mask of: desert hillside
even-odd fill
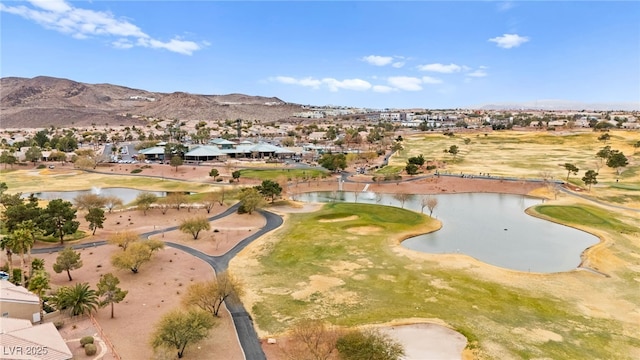
[[[234,120],[238,118],[249,120],[274,121],[285,119],[302,110],[300,105],[287,103],[275,97],[264,97],[239,94],[217,95],[200,95],[181,92],[167,93],[159,93],[109,84],[87,84],[70,80],[43,76],[32,78],[7,77],[0,79],[0,101],[1,107],[0,128],[23,128],[84,126],[93,124],[104,125],[142,125],[145,117],[187,120]]]

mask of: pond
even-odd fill
[[[53,191],[31,192],[27,192],[23,193],[24,198],[32,193],[39,198],[47,200],[56,199],[61,199],[72,202],[75,197],[81,194],[92,193],[103,196],[115,196],[121,199],[125,205],[135,200],[140,193],[147,192],[154,194],[157,196],[162,197],[166,196],[167,192],[157,191],[146,191],[128,188],[103,188],[95,187],[89,190],[69,191]]]
[[[542,203],[541,199],[517,195],[485,193],[466,193],[460,194],[433,195],[438,201],[432,216],[442,222],[442,228],[432,233],[418,236],[405,240],[401,245],[410,249],[433,254],[456,253],[465,254],[492,265],[515,270],[547,273],[569,271],[579,267],[581,260],[580,255],[587,248],[599,242],[597,237],[582,231],[527,215],[524,210],[529,207]],[[399,206],[403,205],[392,194],[357,193],[357,199],[353,192],[318,192],[298,195],[300,201],[317,202],[344,201]],[[404,202],[404,208],[421,212],[421,195],[413,195]],[[428,215],[428,207],[423,209]]]

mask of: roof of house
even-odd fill
[[[21,286],[17,286],[10,282],[5,280],[0,280],[0,302],[24,303],[27,304],[40,304],[38,296],[30,292],[25,288]]]
[[[165,154],[165,147],[160,146],[156,146],[154,147],[143,149],[139,151],[138,152],[145,155],[154,155]]]
[[[235,143],[231,141],[221,138],[215,138],[217,139],[212,139],[208,142],[218,145],[235,145]]]
[[[185,152],[185,156],[221,156],[225,154],[220,150],[220,149],[215,146],[200,146],[198,147],[193,149],[186,153]]]
[[[52,323],[46,323],[33,326],[28,320],[8,318],[0,318],[0,343],[4,346],[4,351],[0,352],[0,360],[36,359],[47,360],[67,360],[73,358],[73,354],[58,331]],[[28,349],[39,350],[43,351],[33,351],[27,352]]]

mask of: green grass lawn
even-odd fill
[[[90,189],[94,186],[99,186],[103,188],[112,187],[119,187],[153,191],[174,191],[197,192],[208,191],[213,187],[209,184],[205,184],[175,180],[153,178],[138,176],[114,175],[109,175],[93,173],[87,173],[80,171],[74,171],[67,174],[51,176],[49,175],[39,175],[30,170],[4,170],[0,172],[2,178],[2,182],[5,182],[11,192],[32,192],[35,188],[39,191],[59,191],[82,190]]]
[[[324,178],[331,175],[328,171],[321,169],[313,168],[315,169],[297,169],[294,168],[290,169],[246,169],[240,170],[241,178],[264,180],[271,180],[275,181],[281,178],[285,178],[291,180],[298,178],[318,178],[316,179]]]
[[[437,228],[436,222],[420,214],[399,208],[363,204],[333,203],[314,213],[291,214],[284,227],[275,233],[271,240],[256,246],[255,261],[252,266],[236,267],[232,260],[231,271],[241,274],[258,299],[250,309],[259,328],[270,333],[284,332],[297,318],[323,318],[337,325],[346,326],[385,322],[405,318],[441,318],[462,333],[489,358],[615,359],[622,359],[640,344],[639,336],[630,336],[628,325],[612,319],[583,316],[574,299],[558,297],[543,278],[532,276],[531,281],[540,283],[527,288],[507,286],[482,279],[471,269],[444,269],[434,261],[410,259],[394,252],[392,239],[403,234]],[[612,216],[597,209],[573,207],[542,207],[542,212],[558,221],[572,220],[589,215],[589,225],[614,233],[620,229],[621,223]],[[562,340],[541,341],[534,336],[518,336],[517,332],[535,331],[547,331]],[[500,351],[496,353],[488,344],[500,344]],[[629,283],[614,283],[622,289],[628,289]],[[638,302],[640,296],[627,294]],[[592,290],[587,283],[585,291]]]

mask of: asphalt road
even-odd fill
[[[167,246],[181,250],[206,262],[218,273],[227,270],[230,260],[249,244],[256,239],[265,234],[277,228],[283,223],[283,219],[279,216],[267,211],[261,210],[259,211],[266,219],[266,223],[264,227],[242,240],[234,247],[225,254],[218,256],[211,256],[197,250],[184,245],[171,242],[164,242]],[[266,357],[262,349],[251,317],[244,307],[242,303],[236,296],[227,298],[225,304],[232,317],[237,333],[240,344],[246,359],[253,360],[266,360]],[[222,213],[208,218],[211,221],[219,219],[237,212],[239,204],[236,204]],[[61,251],[66,246],[56,246],[47,248],[33,249],[31,254],[38,254]],[[73,245],[74,249],[90,248],[107,244],[105,240],[95,242]],[[169,231],[177,230],[178,226],[173,226],[141,234],[143,238]]]

